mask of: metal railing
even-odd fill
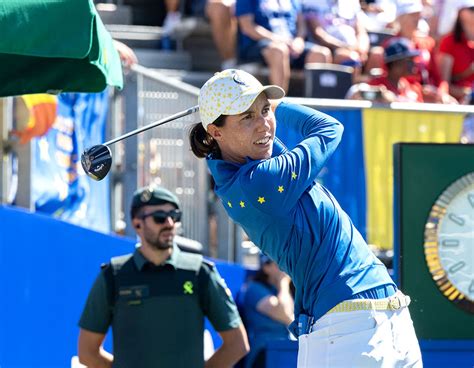
[[[186,236],[199,241],[204,244],[208,243],[207,225],[208,210],[207,205],[209,185],[206,165],[204,160],[198,160],[191,154],[188,139],[188,133],[191,126],[199,121],[199,114],[191,114],[155,129],[150,130],[138,136],[138,185],[153,183],[162,185],[174,191],[179,197],[183,207],[183,229]],[[138,122],[137,127],[141,127],[151,122],[164,118],[177,112],[182,111],[197,105],[198,89],[180,82],[162,76],[144,68],[136,68],[138,95]]]
[[[10,194],[13,186],[16,184],[12,182],[13,163],[14,161],[10,143],[8,142],[9,134],[12,128],[13,116],[13,98],[2,98],[0,101],[0,122],[4,122],[0,126],[0,151],[2,155],[0,162],[0,203],[7,203],[11,202]]]

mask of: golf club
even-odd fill
[[[109,146],[117,142],[138,134],[142,132],[167,123],[199,111],[199,107],[197,105],[186,110],[179,112],[168,117],[151,123],[147,125],[124,134],[101,144],[90,147],[83,152],[81,156],[81,164],[86,174],[91,178],[97,181],[102,180],[108,173],[112,164],[112,155]]]

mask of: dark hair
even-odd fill
[[[462,38],[463,33],[464,35],[464,30],[462,26],[459,14],[458,15],[453,30],[453,36],[456,43],[460,43]]]
[[[195,156],[199,158],[203,158],[212,153],[220,154],[220,149],[217,143],[208,133],[204,128],[203,123],[196,123],[192,128],[189,134],[189,138],[191,149]],[[219,127],[224,126],[225,122],[226,115],[221,115],[212,123]]]
[[[130,210],[130,215],[131,219],[138,218],[142,216],[143,215],[143,211],[142,208],[144,207],[138,207],[132,206]]]
[[[251,279],[255,282],[258,282],[262,284],[267,286],[272,287],[272,286],[269,281],[269,276],[268,274],[264,272],[263,268],[263,264]],[[294,300],[295,296],[295,287],[293,282],[290,282],[290,292]],[[268,264],[270,263],[265,263]]]
[[[268,274],[264,272],[263,268],[263,264],[262,266],[256,273],[253,277],[252,276],[253,281],[259,282],[263,284],[269,285],[269,278]]]

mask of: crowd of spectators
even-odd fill
[[[381,101],[414,101],[418,102],[472,104],[474,77],[474,0],[374,0],[370,1],[348,0],[201,0],[192,2],[195,15],[204,17],[210,24],[215,45],[221,59],[221,68],[225,69],[251,62],[267,66],[270,83],[279,85],[287,91],[293,70],[304,69],[307,63],[338,64],[353,67],[353,87],[346,98],[360,98],[361,94],[355,92],[379,86],[377,96],[385,96]],[[182,0],[165,0],[168,12],[163,25],[164,33],[171,35],[181,20]],[[386,35],[377,41],[371,40],[372,33]]]

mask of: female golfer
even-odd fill
[[[341,139],[344,126],[332,117],[307,107],[281,102],[273,110],[270,100],[284,98],[284,91],[278,86],[264,86],[253,76],[241,70],[229,69],[216,74],[206,82],[200,90],[199,103],[201,122],[190,131],[190,141],[193,152],[197,157],[205,158],[216,184],[215,190],[231,218],[242,226],[252,241],[290,276],[296,288],[295,303],[295,319],[289,328],[299,339],[298,367],[406,367],[421,366],[421,353],[408,309],[409,298],[397,290],[385,267],[373,254],[360,234],[330,192],[316,181],[317,175],[336,148]],[[275,134],[277,121],[281,129],[301,137],[300,143],[292,150],[287,149]]]

